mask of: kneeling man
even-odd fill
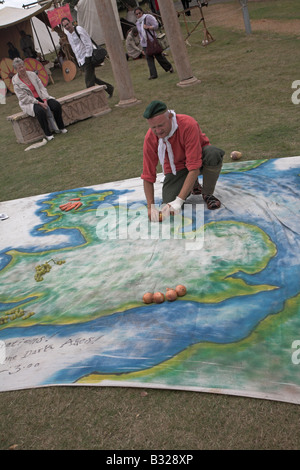
[[[209,139],[201,130],[196,120],[188,115],[178,114],[168,109],[165,103],[155,100],[148,105],[143,115],[148,121],[149,129],[145,137],[143,151],[143,172],[141,177],[144,181],[144,190],[147,202],[149,220],[159,221],[159,212],[154,205],[154,184],[156,180],[156,167],[160,161],[165,177],[163,183],[162,196],[164,207],[162,212],[164,218],[172,212],[179,212],[189,194],[201,194],[209,210],[219,209],[221,203],[213,194],[222,166],[222,160],[225,153],[222,149],[210,145]],[[198,179],[199,174],[203,174],[203,187],[199,184]]]

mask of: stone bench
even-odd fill
[[[65,126],[87,118],[101,116],[111,111],[107,99],[106,86],[96,86],[56,99],[62,106],[62,115]],[[44,134],[36,118],[30,116],[22,112],[15,114],[7,117],[7,120],[11,121],[16,137],[18,143],[28,144],[39,140],[43,138]]]

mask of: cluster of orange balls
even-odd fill
[[[153,303],[153,302],[158,304],[163,302],[166,300],[165,299],[169,301],[174,301],[178,298],[176,297],[181,297],[185,295],[186,293],[186,287],[183,285],[178,285],[175,289],[169,288],[166,289],[166,293],[165,295],[161,292],[157,292],[153,293],[149,292],[145,293],[143,297],[143,302],[147,304]]]

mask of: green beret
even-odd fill
[[[150,103],[145,110],[144,115],[143,113],[144,118],[149,119],[155,116],[163,113],[167,111],[167,105],[161,101],[157,100],[155,100]]]

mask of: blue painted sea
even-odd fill
[[[221,210],[209,212],[205,215],[205,223],[230,220],[255,225],[265,232],[276,246],[277,252],[262,271],[252,275],[241,272],[234,274],[249,284],[264,284],[276,286],[276,289],[252,295],[237,296],[218,303],[210,304],[180,300],[173,303],[153,304],[127,310],[82,323],[63,325],[36,325],[25,328],[8,328],[0,331],[0,339],[6,342],[18,338],[43,337],[49,339],[54,338],[64,344],[73,338],[98,337],[97,351],[93,350],[90,356],[82,358],[71,348],[67,353],[67,366],[63,363],[57,363],[57,370],[39,384],[64,384],[73,383],[82,377],[92,373],[107,374],[117,374],[147,369],[166,361],[192,345],[202,342],[222,344],[237,342],[250,335],[260,322],[268,316],[278,314],[284,307],[286,301],[300,293],[300,204],[300,158],[296,159],[286,159],[286,166],[276,160],[269,160],[256,168],[243,172],[239,171],[223,174],[220,179],[224,205]],[[249,200],[249,204],[243,205],[245,200]]]

